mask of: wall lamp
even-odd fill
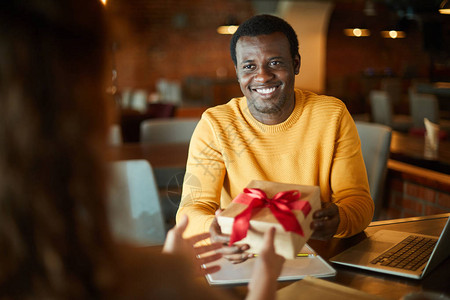
[[[380,32],[382,37],[385,38],[390,38],[394,39],[401,38],[405,38],[406,35],[404,31],[392,30],[388,30],[390,31],[382,31]]]
[[[448,1],[449,0],[443,0],[440,5],[439,13],[440,12],[442,14],[450,14],[450,5]]]
[[[217,28],[217,32],[220,34],[234,34],[238,27],[237,25],[222,25]]]
[[[233,16],[228,16],[225,23],[217,28],[217,32],[220,34],[234,34],[238,27],[238,23],[235,17]]]
[[[366,37],[371,35],[369,34],[371,34],[369,29],[359,28],[346,28],[345,30],[344,28],[344,33],[346,36],[355,37]]]

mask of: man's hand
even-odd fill
[[[339,211],[337,206],[333,203],[329,202],[330,203],[322,203],[322,209],[316,211],[313,216],[313,220],[311,224],[311,228],[314,232],[311,237],[313,239],[323,240],[327,240],[331,239],[336,232],[340,222]]]
[[[224,246],[216,252],[223,253],[224,257],[233,263],[240,263],[254,256],[253,254],[249,254],[244,252],[250,248],[248,244],[238,245],[234,244],[233,246],[229,246],[230,236],[228,235],[222,234],[220,227],[217,221],[217,216],[212,221],[210,228],[210,233],[211,237],[210,238],[212,243],[220,243]],[[220,213],[220,210],[216,211],[216,216]]]

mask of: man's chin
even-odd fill
[[[282,107],[284,103],[279,103],[283,101],[278,100],[277,98],[276,102],[269,102],[269,100],[256,100],[253,104],[255,110],[261,113],[268,114],[272,114],[279,113],[282,109]]]
[[[276,106],[261,106],[255,105],[255,110],[259,112],[259,113],[268,114],[275,114],[280,112],[281,111],[280,107]]]

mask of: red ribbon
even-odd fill
[[[300,196],[300,192],[296,190],[278,192],[272,199],[268,198],[263,190],[251,188],[245,188],[243,193],[239,194],[233,201],[234,202],[248,205],[248,207],[235,217],[229,244],[231,245],[236,242],[241,240],[246,237],[249,228],[249,224],[253,211],[257,208],[269,207],[272,213],[283,227],[287,231],[294,232],[304,237],[304,233],[295,215],[291,210],[301,210],[306,218],[311,210],[311,206],[309,202],[304,200],[299,200]]]

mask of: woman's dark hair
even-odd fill
[[[111,237],[108,229],[105,208],[105,179],[102,160],[108,117],[108,108],[104,93],[105,42],[106,32],[103,20],[103,6],[99,0],[13,0],[0,3],[0,247],[0,298],[90,299],[99,297],[102,284],[107,281],[107,269],[110,262]]]
[[[262,35],[271,34],[276,32],[280,32],[284,34],[287,38],[289,42],[290,46],[290,50],[293,60],[297,54],[299,57],[299,45],[296,33],[289,23],[278,17],[271,15],[257,15],[247,20],[240,25],[235,33],[234,33],[230,42],[230,49],[231,57],[235,66],[237,65],[236,52],[236,45],[240,37],[245,36],[250,36],[252,37]]]

